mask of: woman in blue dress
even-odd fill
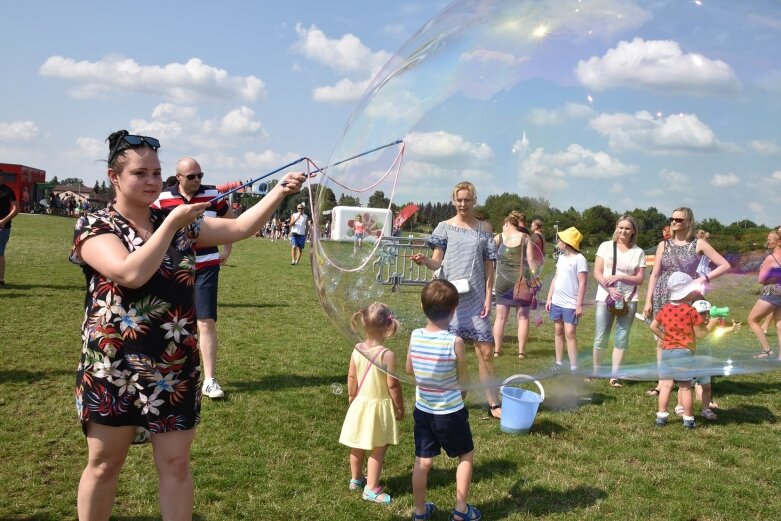
[[[486,396],[491,417],[501,418],[501,408],[498,395],[498,387],[491,387],[490,382],[495,379],[493,356],[494,340],[489,316],[491,311],[494,276],[494,265],[497,249],[491,224],[475,216],[476,190],[472,183],[462,181],[453,188],[452,201],[456,209],[456,215],[450,219],[439,223],[426,243],[433,251],[431,258],[419,253],[411,257],[419,265],[424,265],[431,270],[441,269],[440,277],[453,283],[459,289],[459,304],[448,330],[464,339],[473,341],[478,361],[479,372],[482,383],[487,386]]]

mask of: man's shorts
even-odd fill
[[[459,457],[474,450],[472,435],[468,420],[468,411],[465,407],[451,414],[437,415],[425,412],[415,408],[413,413],[414,427],[415,453],[417,457],[426,458],[431,458],[439,455],[443,448],[449,457]]]
[[[10,237],[11,229],[9,228],[3,228],[0,232],[0,256],[4,256],[5,249],[7,244]]]
[[[550,312],[550,319],[554,321],[561,320],[566,323],[576,325],[578,324],[578,319],[575,315],[575,309],[565,308],[552,304]]]
[[[306,239],[305,235],[301,235],[294,233],[290,233],[290,241],[293,247],[296,247],[302,250],[305,248],[305,239]]]
[[[194,291],[196,314],[197,319],[201,320],[210,319],[217,320],[217,300],[218,284],[219,266],[212,266],[203,268],[197,270]]]

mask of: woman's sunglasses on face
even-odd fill
[[[123,136],[119,139],[114,147],[110,152],[108,159],[108,164],[111,165],[116,156],[119,152],[128,148],[134,148],[146,144],[154,150],[157,151],[160,147],[160,143],[158,139],[152,137],[136,135],[128,135]],[[121,145],[128,145],[124,147]]]
[[[684,223],[686,219],[684,218],[678,218],[672,217],[671,216],[670,221],[675,223],[680,224]]]

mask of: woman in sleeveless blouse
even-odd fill
[[[760,296],[750,312],[747,320],[749,326],[761,345],[761,351],[754,358],[769,358],[775,355],[769,344],[764,328],[760,325],[760,321],[766,316],[771,317],[775,323],[779,345],[779,360],[781,360],[781,240],[777,231],[769,232],[767,246],[772,250],[760,267],[758,278],[758,282],[763,285]]]
[[[695,237],[695,220],[692,209],[685,207],[679,207],[674,210],[670,219],[670,238],[662,240],[657,246],[654,266],[650,276],[643,315],[652,320],[670,299],[670,292],[666,285],[671,274],[677,271],[683,272],[689,275],[701,286],[705,287],[730,269],[730,264],[707,241],[699,240]],[[706,257],[717,266],[709,273],[705,275],[698,275],[696,271],[702,255]],[[658,394],[658,386],[648,391],[649,396]],[[657,345],[657,362],[660,358],[661,352]]]

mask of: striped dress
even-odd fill
[[[439,223],[426,243],[432,250],[438,248],[444,251],[441,278],[451,281],[465,278],[469,280],[469,291],[459,295],[459,305],[450,324],[450,331],[461,338],[475,341],[493,343],[494,340],[489,316],[480,317],[486,296],[485,260],[497,260],[497,248],[492,234],[488,232],[488,225],[480,222],[481,230],[456,227],[443,221]]]
[[[424,412],[439,415],[449,414],[461,410],[464,406],[458,380],[456,358],[454,347],[456,336],[445,330],[430,332],[421,327],[413,331],[410,339],[409,354],[417,384],[416,391],[416,408]]]

